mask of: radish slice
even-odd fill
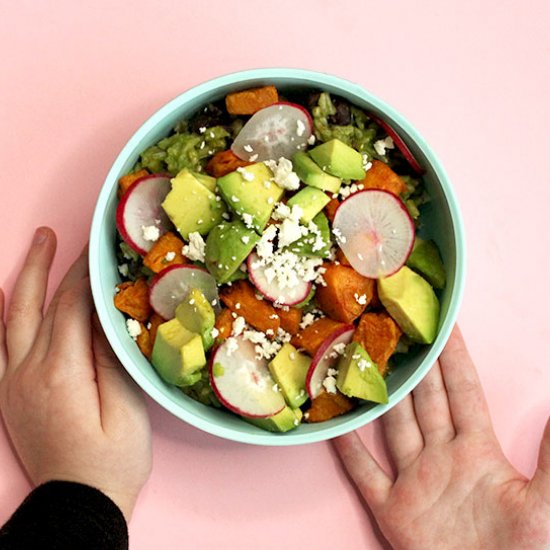
[[[304,301],[310,293],[312,286],[312,282],[300,280],[297,286],[281,288],[276,278],[268,280],[265,273],[269,266],[264,266],[260,265],[260,258],[254,251],[247,257],[247,271],[251,281],[261,294],[271,301],[283,305],[292,306]]]
[[[276,414],[284,408],[285,402],[284,398],[270,374],[266,359],[257,359],[254,343],[239,337],[231,337],[218,347],[212,355],[209,368],[210,379],[211,385],[219,400],[225,407],[242,416],[259,418],[266,417]]]
[[[369,113],[369,117],[386,131],[387,134],[391,137],[393,141],[413,170],[418,175],[422,175],[426,172],[417,161],[404,141],[390,125],[372,113]]]
[[[171,223],[161,205],[171,188],[170,177],[162,175],[147,175],[135,181],[121,198],[116,211],[116,226],[124,241],[139,254],[144,255],[152,248],[154,241],[145,239],[144,228],[154,227],[158,228],[158,236],[162,235],[171,227]]]
[[[200,290],[212,305],[215,311],[219,311],[219,301],[216,282],[210,273],[204,269],[189,265],[173,265],[160,272],[153,280],[150,287],[150,295],[149,297],[151,305],[156,312],[165,319],[171,319],[175,317],[175,312],[176,308],[193,288]]]
[[[380,278],[393,274],[404,265],[412,249],[415,235],[414,223],[402,201],[390,192],[374,189],[369,189],[354,194],[341,203],[336,212],[333,222],[333,232],[340,247],[353,268],[362,275],[369,278]]]
[[[240,158],[252,162],[259,162],[267,160],[278,160],[282,157],[289,159],[298,151],[305,149],[313,129],[313,123],[310,115],[303,107],[295,104],[281,102],[266,107],[256,112],[243,127],[231,146],[233,153]]]
[[[337,363],[343,351],[343,349],[352,339],[355,328],[353,325],[346,325],[337,329],[328,337],[322,343],[312,360],[306,376],[306,389],[311,399],[315,399],[323,389],[323,382],[327,376],[328,370]]]

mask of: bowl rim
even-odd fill
[[[366,425],[382,415],[408,395],[424,378],[435,363],[447,342],[457,318],[464,291],[466,270],[465,233],[458,201],[446,172],[432,149],[420,134],[404,116],[362,86],[344,78],[323,72],[293,68],[262,68],[233,72],[210,79],[188,89],[165,104],[148,118],[135,132],[123,147],[110,169],[100,189],[92,220],[89,245],[89,268],[92,293],[98,317],[110,344],[125,369],[146,394],[164,408],[185,422],[210,434],[237,442],[268,446],[287,446],[325,441],[352,431]],[[102,280],[98,258],[101,244],[100,235],[113,185],[129,156],[149,133],[178,107],[205,93],[212,92],[223,86],[244,85],[248,81],[260,81],[269,79],[304,81],[318,88],[325,86],[336,88],[359,97],[376,108],[407,134],[410,139],[423,153],[441,187],[448,207],[453,229],[456,260],[454,285],[450,298],[447,313],[436,338],[416,371],[391,395],[388,404],[376,406],[335,426],[329,426],[311,433],[288,432],[283,434],[259,431],[253,434],[242,432],[210,422],[183,409],[152,385],[144,374],[133,362],[121,343],[111,330],[104,328],[110,326],[107,304],[103,302]]]

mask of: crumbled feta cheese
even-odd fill
[[[255,162],[257,159],[259,155],[258,154],[254,154],[250,156],[249,159],[250,162]]]
[[[192,261],[197,261],[204,262],[205,256],[205,242],[201,234],[197,232],[190,232],[189,235],[189,244],[184,246],[182,249],[182,254]]]
[[[206,127],[200,127],[199,130],[200,133],[202,134],[206,132]]]
[[[128,333],[132,338],[132,339],[136,340],[137,338],[141,333],[141,326],[139,322],[137,320],[133,319],[127,319],[126,324]]]
[[[366,294],[359,295],[358,293],[354,293],[354,297],[356,301],[359,305],[366,305],[367,303],[367,298]]]
[[[235,336],[241,335],[246,326],[246,322],[244,318],[241,316],[237,316],[234,320],[232,324],[232,335]]]
[[[333,376],[329,376],[325,378],[323,382],[323,386],[328,393],[336,394],[336,380]]]
[[[151,226],[143,226],[141,227],[144,240],[154,242],[158,240],[160,236],[160,231],[158,227],[154,225],[149,225]]]
[[[302,226],[296,221],[287,218],[283,222],[280,227],[279,234],[279,247],[283,248],[294,242],[299,239],[302,235]]]
[[[254,220],[252,215],[248,213],[244,212],[241,215],[241,216],[246,227],[251,229],[254,228]]]
[[[214,339],[218,337],[219,335],[219,330],[215,327],[213,327],[211,331],[211,335]]]
[[[176,254],[174,251],[170,251],[168,252],[167,252],[164,258],[167,262],[170,262],[174,260],[176,256]]]
[[[253,152],[253,147],[251,145],[247,144],[243,146],[244,151],[249,153]]]
[[[250,240],[250,237],[247,235],[243,235],[241,238],[241,240],[243,243],[244,244],[248,244]]]
[[[300,185],[300,180],[296,173],[293,170],[292,162],[282,156],[278,161],[272,160],[267,160],[263,162],[270,168],[273,173],[273,179],[277,185],[288,190],[297,190]]]
[[[236,203],[240,202],[239,198],[234,195],[231,197],[231,201],[235,203]]]
[[[129,267],[127,263],[125,263],[120,265],[119,264],[118,269],[119,273],[124,277],[128,277],[129,273]]]
[[[344,353],[346,346],[346,344],[344,343],[338,343],[332,347],[332,349],[337,355],[341,355]]]
[[[382,156],[386,154],[386,149],[394,149],[395,146],[393,140],[390,136],[389,136],[382,140],[377,140],[373,145],[375,150],[378,154]]]
[[[253,173],[248,171],[243,167],[238,167],[236,171],[240,173],[244,180],[249,182],[254,180],[255,178],[254,174]]]
[[[364,371],[365,369],[370,368],[372,367],[372,363],[369,361],[363,358],[361,358],[358,362],[358,367],[360,371]]]
[[[235,337],[232,336],[226,339],[226,347],[227,355],[232,355],[234,351],[235,351],[239,348],[238,343]]]
[[[315,321],[315,317],[316,316],[309,312],[302,317],[302,320],[299,326],[302,329],[306,328],[311,325]]]
[[[314,134],[311,134],[307,141],[307,142],[309,145],[313,145],[315,143],[316,139]]]
[[[333,233],[338,243],[344,244],[347,240],[345,236],[344,237],[339,229],[340,228],[334,228],[333,226],[332,230],[332,234]]]
[[[299,137],[303,136],[304,132],[305,132],[306,128],[305,124],[300,120],[298,118],[297,122],[297,126],[296,133]]]

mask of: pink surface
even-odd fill
[[[0,72],[3,84],[0,91],[0,138],[2,223],[0,284],[9,293],[35,226],[48,224],[58,232],[60,244],[52,280],[55,284],[86,240],[95,199],[108,169],[129,136],[154,110],[185,89],[222,73],[264,66],[288,66],[324,71],[356,81],[401,111],[437,151],[453,182],[462,207],[468,240],[468,279],[459,322],[480,371],[498,434],[507,457],[528,476],[534,469],[538,444],[550,407],[550,337],[548,284],[550,237],[546,224],[550,194],[547,165],[550,121],[550,36],[547,31],[550,3],[534,0],[527,6],[507,0],[424,2],[301,1],[177,2],[137,0],[131,3],[58,0],[54,2],[4,2],[0,24]],[[276,549],[282,546],[359,549],[381,547],[361,503],[342,472],[328,442],[296,448],[256,448],[214,438],[178,421],[153,403],[149,403],[154,433],[154,470],[138,504],[130,529],[133,550],[180,548]],[[30,487],[0,431],[0,523],[4,522]],[[377,424],[360,431],[376,450],[381,450]]]

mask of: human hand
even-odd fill
[[[515,470],[504,456],[494,433],[484,395],[475,368],[456,326],[438,362],[413,392],[382,417],[387,446],[396,471],[396,476],[388,476],[364,446],[355,432],[334,439],[334,445],[349,474],[371,510],[383,534],[395,549],[419,549],[534,549],[550,548],[550,420],[547,424],[539,452],[538,468],[530,481]]]
[[[48,277],[56,246],[55,234],[49,228],[39,228],[15,286],[4,324],[3,297],[0,291],[0,405],[7,430],[20,459],[33,483],[37,485],[52,480],[80,482],[99,489],[113,500],[129,521],[138,494],[148,477],[151,467],[151,444],[149,420],[141,393],[117,361],[105,338],[93,311],[85,252],[75,261],[57,290],[45,314],[43,313]]]

